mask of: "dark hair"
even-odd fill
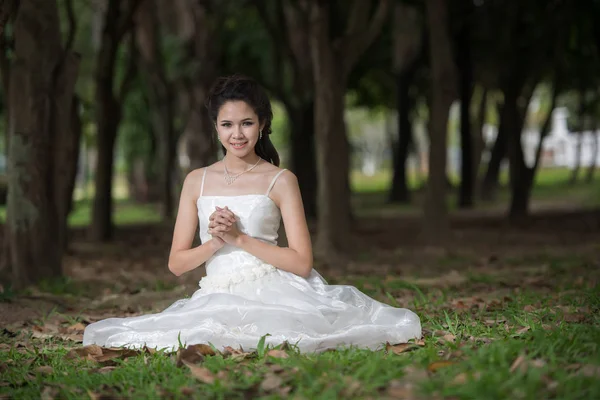
[[[254,79],[240,75],[233,75],[219,78],[213,85],[207,98],[206,105],[213,123],[216,123],[219,110],[227,101],[243,101],[253,108],[259,119],[259,124],[264,124],[262,131],[262,137],[258,141],[255,148],[255,153],[265,160],[277,166],[281,163],[278,153],[270,139],[271,129],[273,114],[270,101],[264,89]]]

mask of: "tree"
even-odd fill
[[[266,2],[262,0],[252,1],[257,9],[272,42],[272,58],[273,72],[264,73],[263,80],[271,92],[280,99],[286,108],[290,124],[290,169],[296,174],[301,191],[306,215],[312,218],[317,217],[317,175],[315,153],[314,118],[314,92],[311,59],[306,55],[310,53],[309,46],[309,25],[295,4],[290,0]]]
[[[162,207],[162,218],[167,219],[173,218],[174,200],[172,186],[172,175],[175,164],[176,149],[174,120],[175,116],[174,89],[165,70],[165,64],[161,48],[161,32],[158,14],[158,9],[155,0],[145,0],[138,9],[136,23],[137,28],[136,33],[137,44],[140,51],[143,69],[148,83],[152,113],[153,132],[156,136],[159,157],[157,165],[159,181],[159,191]]]
[[[461,164],[461,175],[458,204],[460,208],[472,208],[474,204],[474,184],[475,180],[474,167],[475,167],[473,146],[474,142],[472,134],[471,117],[471,101],[474,88],[473,75],[473,67],[471,45],[471,32],[472,28],[471,23],[473,3],[470,1],[460,1],[460,7],[456,7],[460,11],[462,16],[457,39],[456,63],[459,71],[460,117]]]
[[[393,25],[394,29],[393,38],[394,42],[393,49],[393,70],[396,77],[396,105],[398,117],[398,138],[394,141],[393,158],[393,175],[389,201],[406,203],[410,202],[410,193],[408,187],[406,165],[413,134],[413,128],[410,114],[414,107],[414,95],[411,95],[411,88],[415,74],[424,52],[423,30],[420,12],[414,7],[403,3],[397,3],[394,10]]]
[[[429,164],[429,174],[424,208],[423,232],[425,240],[431,243],[438,243],[446,237],[449,228],[448,223],[446,196],[447,127],[449,112],[455,93],[455,69],[448,24],[446,2],[442,0],[427,0],[426,5],[430,40],[431,80],[432,91],[430,127]]]
[[[137,7],[142,0],[130,0],[126,1],[108,0],[107,8],[104,14],[103,32],[97,60],[95,75],[96,93],[97,159],[95,178],[95,194],[92,212],[92,223],[90,227],[90,235],[92,240],[101,241],[109,240],[112,236],[112,187],[115,143],[122,116],[122,107],[129,90],[136,71],[134,46],[130,46],[129,64],[116,94],[114,89],[116,76],[115,69],[119,47],[124,37],[132,29],[132,19]],[[131,45],[136,42],[131,38]]]
[[[79,66],[79,57],[62,45],[57,0],[20,0],[14,25],[15,55],[10,74],[10,134],[8,174],[9,180],[7,223],[7,234],[13,285],[20,287],[47,278],[57,277],[62,274],[61,261],[66,231],[66,218],[71,192],[62,174],[77,155],[72,150],[78,148],[71,123],[74,111],[73,93]],[[75,33],[72,25],[71,36]]]
[[[373,2],[361,0],[352,2],[348,17],[345,21],[345,35],[331,39],[330,35],[332,18],[332,4],[319,0],[306,1],[306,9],[309,20],[312,66],[315,91],[315,133],[317,149],[318,199],[318,232],[315,249],[325,256],[332,255],[348,247],[349,239],[351,213],[349,180],[350,152],[344,121],[344,96],[348,77],[358,59],[372,43],[380,32],[387,15],[391,0],[380,0],[372,17],[370,11]]]

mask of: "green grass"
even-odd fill
[[[121,199],[122,200],[115,200],[113,221],[117,225],[122,225],[142,223],[157,223],[161,221],[161,217],[156,204],[140,204]],[[92,208],[93,204],[91,200],[79,200],[74,203],[74,208],[72,212],[69,216],[69,225],[75,227],[86,226],[90,224],[92,217]],[[6,216],[6,207],[0,207],[0,223],[4,223]]]
[[[345,281],[378,299],[398,306],[397,301],[412,300],[404,304],[420,313],[424,330],[424,346],[402,353],[353,349],[306,355],[287,349],[288,358],[273,358],[258,344],[259,350],[246,359],[236,360],[219,354],[206,357],[197,363],[214,382],[208,383],[196,378],[186,365],[178,366],[176,355],[143,352],[128,358],[120,357],[102,362],[66,357],[73,344],[55,338],[43,340],[5,334],[0,338],[0,383],[0,394],[22,399],[37,398],[44,393],[67,399],[88,398],[97,395],[138,398],[184,398],[188,397],[216,399],[279,398],[285,395],[311,399],[405,397],[474,399],[537,398],[585,399],[600,398],[600,292],[596,272],[586,267],[585,260],[540,256],[506,260],[506,268],[493,269],[486,274],[470,273],[464,282],[450,286],[420,285],[394,277],[348,277]],[[544,279],[544,285],[525,287],[522,280],[529,277]],[[30,342],[29,348],[7,348],[17,340]],[[549,265],[550,269],[524,272],[526,267]],[[571,276],[591,273],[584,282],[577,283]],[[70,324],[81,319],[75,316],[64,323]]]

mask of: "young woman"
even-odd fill
[[[206,275],[199,283],[200,287],[191,298],[179,300],[160,313],[128,318],[111,318],[91,324],[85,329],[83,345],[96,344],[107,347],[143,347],[177,349],[180,342],[186,344],[211,343],[220,349],[225,346],[255,348],[261,337],[267,334],[266,342],[275,345],[287,341],[305,352],[319,351],[340,346],[354,346],[375,349],[387,342],[398,343],[422,336],[419,317],[410,310],[397,308],[378,302],[351,286],[330,285],[312,268],[313,256],[299,188],[294,174],[278,167],[279,157],[270,139],[272,115],[271,104],[264,90],[253,80],[238,75],[219,79],[213,87],[207,105],[225,153],[223,160],[207,167],[193,171],[186,177],[182,191],[169,260],[169,268],[177,277],[206,263]],[[277,233],[282,219],[289,247],[277,247]],[[202,245],[191,247],[198,224]]]

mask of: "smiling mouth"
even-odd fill
[[[248,142],[244,142],[242,143],[231,143],[231,146],[235,149],[240,149],[246,146]]]

